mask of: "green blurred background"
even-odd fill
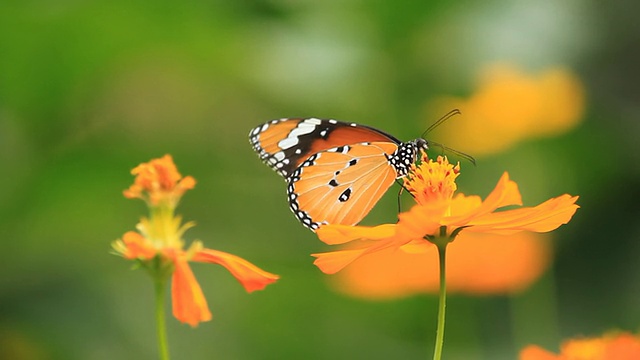
[[[640,40],[636,2],[583,0],[410,2],[402,1],[130,1],[91,2],[59,1],[0,2],[0,235],[0,359],[152,359],[156,357],[152,283],[143,271],[130,271],[131,263],[109,254],[110,242],[133,228],[146,209],[142,202],[124,199],[121,192],[134,180],[128,171],[138,164],[170,152],[182,174],[196,177],[197,188],[185,195],[178,212],[199,224],[185,238],[203,240],[206,246],[238,255],[280,276],[279,282],[249,296],[221,266],[193,265],[215,319],[194,329],[169,318],[169,343],[174,359],[428,359],[433,349],[437,298],[423,294],[398,301],[370,302],[334,293],[308,254],[329,249],[298,223],[287,208],[284,182],[257,159],[246,138],[251,127],[275,118],[301,116],[329,117],[373,125],[406,140],[417,137],[435,118],[425,118],[425,103],[439,95],[470,96],[475,75],[487,63],[506,60],[532,72],[559,64],[574,70],[585,86],[588,101],[581,126],[554,138],[524,141],[506,153],[480,158],[475,168],[467,164],[459,185],[463,192],[486,195],[505,169],[519,185],[529,206],[563,193],[579,194],[581,208],[572,221],[554,234],[555,264],[536,284],[521,294],[474,297],[453,294],[449,300],[445,352],[446,359],[514,359],[522,346],[532,342],[554,350],[564,337],[599,334],[615,328],[637,332],[640,318],[640,206],[639,116]],[[396,195],[392,189],[365,222],[380,223],[394,219]],[[454,119],[443,126],[456,127]]]

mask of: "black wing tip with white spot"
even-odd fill
[[[262,161],[264,163],[277,173],[286,179],[289,175],[288,166],[291,160],[287,158],[282,151],[270,155],[260,144],[260,135],[264,132],[271,126],[280,122],[286,121],[291,119],[285,118],[275,119],[264,123],[250,130],[249,135],[249,142],[254,150]]]

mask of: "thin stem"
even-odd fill
[[[447,244],[446,242],[442,244],[437,244],[439,259],[440,283],[438,317],[436,337],[435,348],[433,358],[435,360],[440,360],[441,358],[444,342],[445,315],[446,301],[446,277],[445,270],[446,248]]]
[[[155,280],[156,311],[157,332],[159,356],[161,360],[169,360],[170,358],[169,354],[166,330],[165,303],[165,293],[166,277],[161,276]]]

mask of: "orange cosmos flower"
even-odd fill
[[[456,120],[455,132],[449,128],[442,128],[444,143],[454,148],[464,148],[476,155],[487,155],[504,151],[518,142],[526,139],[552,136],[563,133],[577,126],[581,120],[585,105],[584,89],[579,79],[569,70],[562,68],[552,68],[535,75],[527,74],[512,65],[498,64],[487,67],[481,71],[476,92],[468,99],[456,98],[442,98],[432,101],[427,107],[437,115],[453,108],[460,109],[464,116]]]
[[[633,360],[640,359],[640,338],[628,333],[621,333],[617,334],[608,334],[599,338],[572,339],[564,342],[561,347],[560,354],[555,354],[534,345],[527,346],[520,353],[519,360]]]
[[[264,271],[245,260],[234,255],[219,251],[204,248],[200,241],[194,241],[185,251],[182,237],[185,231],[194,225],[191,221],[181,225],[181,218],[174,215],[174,210],[184,192],[195,187],[195,181],[191,176],[184,177],[178,172],[170,155],[141,164],[132,170],[132,174],[136,176],[134,184],[123,193],[127,198],[140,198],[146,201],[150,208],[150,217],[141,219],[137,227],[138,232],[130,231],[112,244],[117,253],[128,259],[136,259],[155,276],[162,278],[171,274],[172,278],[172,294],[173,314],[180,321],[195,326],[200,322],[211,320],[211,315],[205,297],[188,263],[189,261],[204,262],[222,265],[241,283],[248,292],[262,289],[277,280],[278,276]]]
[[[416,199],[417,204],[408,211],[400,214],[398,223],[369,227],[361,226],[327,225],[321,226],[317,232],[320,239],[330,245],[357,242],[358,247],[326,253],[312,254],[316,259],[314,263],[325,273],[334,274],[361,257],[387,249],[412,253],[429,251],[434,242],[452,242],[460,232],[510,235],[523,231],[540,232],[548,232],[569,221],[579,206],[575,204],[578,197],[566,194],[549,200],[537,206],[501,211],[495,211],[505,206],[522,205],[521,196],[516,183],[510,180],[506,171],[494,189],[483,202],[478,196],[455,195],[457,188],[455,180],[459,174],[459,164],[455,166],[449,163],[446,157],[439,156],[436,161],[430,160],[422,153],[421,164],[412,166],[410,175],[405,178],[405,186]]]

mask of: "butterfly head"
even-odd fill
[[[413,142],[418,153],[421,149],[423,151],[427,151],[429,148],[427,139],[419,138],[417,140],[416,138]]]

